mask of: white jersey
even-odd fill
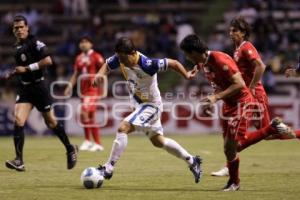
[[[168,64],[166,58],[162,59],[151,59],[142,54],[139,51],[137,54],[137,61],[136,65],[130,68],[121,63],[116,55],[112,56],[106,60],[107,65],[111,70],[119,68],[128,84],[131,100],[135,108],[137,108],[139,104],[146,103],[151,103],[155,105],[162,111],[162,102],[160,92],[158,87],[157,78],[157,72],[167,70]]]

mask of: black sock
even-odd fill
[[[54,133],[58,136],[60,140],[64,145],[67,151],[68,152],[73,151],[73,147],[70,143],[68,136],[67,136],[63,127],[59,122],[56,127],[52,129]]]
[[[16,159],[23,161],[23,154],[24,138],[24,130],[23,132],[24,127],[22,127],[15,125],[14,128],[14,142],[16,157]]]

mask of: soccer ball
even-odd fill
[[[81,181],[84,187],[88,189],[97,188],[101,187],[103,183],[104,178],[101,174],[101,172],[97,169],[93,167],[89,167],[84,170],[81,175]]]

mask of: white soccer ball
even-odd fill
[[[103,183],[104,179],[104,177],[102,176],[100,171],[94,167],[89,167],[84,170],[81,175],[81,181],[84,187],[88,189],[97,188],[101,187]]]

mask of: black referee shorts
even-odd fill
[[[44,81],[40,81],[42,82],[27,84],[29,85],[21,85],[18,89],[17,93],[16,104],[19,103],[30,103],[37,108],[38,111],[43,112],[49,112],[51,109],[52,103],[52,99],[50,95],[49,89],[45,85]]]

